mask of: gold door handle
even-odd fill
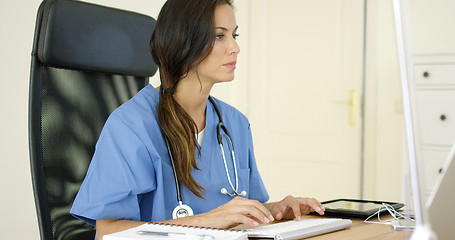
[[[340,104],[344,104],[348,105],[349,109],[348,108],[349,113],[348,115],[349,119],[348,121],[350,126],[354,126],[356,122],[356,114],[357,96],[356,91],[353,89],[351,89],[348,94],[348,99],[346,100],[336,101],[338,100],[333,101],[333,103]]]

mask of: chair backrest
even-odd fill
[[[154,74],[157,68],[152,59],[149,49],[149,41],[155,25],[155,20],[151,17],[136,13],[77,1],[65,0],[43,0],[38,11],[32,54],[29,103],[29,141],[32,178],[41,239],[93,239],[95,232],[93,227],[71,216],[69,212],[76,194],[84,178],[94,151],[95,145],[105,121],[111,112],[134,95],[148,83],[148,78]]]

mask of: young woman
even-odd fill
[[[288,196],[279,202],[267,203],[268,195],[260,176],[254,157],[250,125],[246,117],[237,110],[222,101],[210,97],[210,91],[215,83],[233,81],[239,47],[236,41],[237,27],[231,0],[168,0],[160,12],[150,46],[153,57],[160,70],[161,85],[158,89],[148,86],[141,90],[136,96],[113,112],[107,121],[98,141],[95,153],[85,179],[75,200],[71,213],[76,217],[96,226],[98,239],[104,235],[137,226],[149,221],[209,227],[227,228],[242,224],[253,226],[274,220],[299,218],[304,214],[315,211],[322,215],[325,208],[315,199]]]

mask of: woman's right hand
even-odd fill
[[[274,219],[271,213],[263,204],[256,200],[252,200],[241,197],[235,197],[230,201],[225,204],[218,207],[208,212],[201,214],[193,216],[197,223],[195,224],[202,226],[216,228],[227,228],[234,227],[240,224],[245,224],[249,226],[254,227],[260,224],[267,223],[274,220]]]
[[[200,214],[182,218],[164,221],[161,223],[175,224],[200,227],[223,228],[229,228],[234,227],[240,224],[244,224],[251,227],[254,227],[260,224],[267,223],[274,220],[274,219],[270,211],[262,204],[256,200],[252,200],[240,197],[235,197],[235,198],[223,205],[208,212]],[[135,227],[145,223],[136,221],[126,220],[107,219],[105,220],[96,220],[96,226],[98,239],[102,239],[103,235],[125,230],[129,228]]]

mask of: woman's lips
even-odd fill
[[[236,61],[231,61],[233,62],[230,62],[223,65],[231,69],[235,69],[236,67]]]

